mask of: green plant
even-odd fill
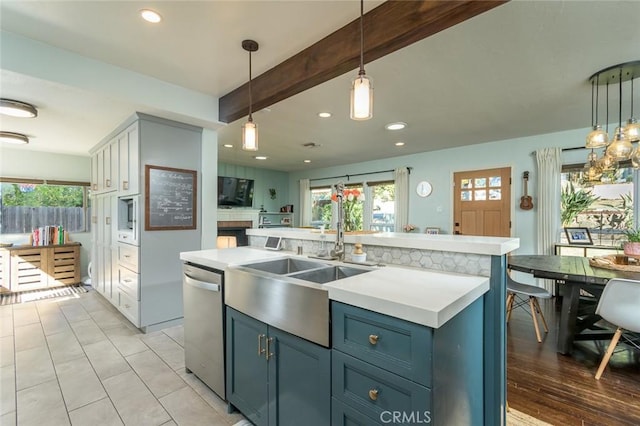
[[[578,214],[589,208],[593,203],[600,199],[600,197],[594,195],[590,192],[575,188],[573,183],[569,182],[561,191],[561,219],[563,226],[569,226],[574,222]]]
[[[632,228],[625,231],[624,232],[627,238],[628,242],[640,242],[640,228],[639,228],[634,229]]]

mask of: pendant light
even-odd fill
[[[595,182],[600,181],[603,174],[603,170],[598,161],[597,155],[592,148],[588,156],[587,161],[584,167],[584,172],[585,180],[589,182]]]
[[[609,155],[619,161],[629,159],[633,151],[633,146],[626,137],[625,133],[622,126],[622,86],[623,68],[620,66],[619,71],[619,125],[616,129],[612,143],[607,147],[606,152]]]
[[[363,6],[364,0],[361,0],[360,17],[360,66],[358,76],[352,81],[351,98],[350,118],[354,120],[367,120],[372,118],[373,112],[373,87],[371,79],[366,76],[364,68],[364,46],[363,23],[364,8]]]
[[[253,40],[243,40],[242,45],[243,49],[249,52],[249,111],[248,120],[242,127],[242,149],[246,151],[258,151],[258,133],[257,124],[253,122],[252,115],[252,72],[251,53],[257,51],[259,47],[258,43]]]
[[[599,75],[595,77],[597,81],[591,80],[592,86],[591,99],[592,105],[591,109],[592,121],[592,131],[588,135],[586,139],[586,145],[585,147],[590,149],[601,148],[607,145],[608,141],[608,134],[603,130],[601,125],[598,124],[599,89],[594,86],[599,86]],[[595,122],[594,119],[594,88],[596,88],[595,101]]]
[[[627,138],[631,143],[640,141],[640,124],[634,117],[634,81],[635,75],[631,75],[631,95],[630,112],[630,116],[624,129],[625,134]],[[638,151],[637,147],[635,151]]]

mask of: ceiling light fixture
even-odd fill
[[[404,142],[398,141],[400,142],[396,142],[394,145],[398,147],[404,146],[405,144],[405,142]]]
[[[228,148],[233,148],[233,145],[231,144],[224,144],[223,147]]]
[[[640,168],[640,152],[637,146],[634,150],[633,142],[637,142],[640,138],[640,129],[637,125],[637,121],[633,117],[633,80],[640,75],[640,60],[615,65],[601,70],[589,77],[592,88],[591,107],[592,113],[591,117],[593,130],[587,135],[585,147],[591,150],[584,168],[585,179],[589,181],[598,181],[604,172],[614,170],[618,167],[618,162],[631,159],[634,168]],[[609,83],[618,85],[618,126],[615,131],[613,139],[609,142],[608,134],[609,112]],[[631,81],[631,106],[630,117],[625,126],[623,126],[622,117],[623,82]],[[603,130],[598,122],[599,91],[598,86],[606,84],[606,105],[607,109],[606,120],[607,129]],[[594,149],[604,147],[602,157],[598,160]],[[595,92],[595,104],[594,101],[594,90]]]
[[[38,113],[36,108],[32,105],[24,102],[8,99],[1,98],[0,101],[0,113],[5,115],[22,118],[33,118],[37,117]]]
[[[384,126],[388,130],[401,130],[405,128],[406,128],[407,124],[403,122],[396,122],[394,123],[390,123]]]
[[[143,9],[139,11],[141,16],[145,21],[152,23],[159,23],[162,19],[161,15],[158,13],[150,9]]]
[[[0,142],[15,144],[29,144],[29,139],[26,135],[19,133],[0,131]]]
[[[257,160],[266,160],[269,158],[266,156],[255,156],[254,158]]]
[[[363,23],[364,8],[363,6],[364,0],[361,0],[360,17],[360,66],[358,76],[353,80],[351,92],[351,99],[350,118],[354,120],[367,120],[372,118],[373,112],[373,87],[371,79],[366,76],[364,68],[364,46]]]
[[[303,160],[304,163],[311,163],[311,160],[307,159]]]
[[[329,112],[322,112],[318,113],[318,115],[320,118],[328,118],[332,116],[333,115]]]
[[[248,121],[242,126],[242,149],[246,151],[258,151],[258,133],[257,124],[253,122],[252,115],[252,70],[251,53],[257,51],[259,47],[258,43],[253,40],[242,40],[242,48],[249,52],[249,110]],[[256,159],[260,159],[257,156]]]

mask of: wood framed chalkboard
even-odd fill
[[[197,171],[149,165],[145,165],[145,230],[149,231],[158,230],[177,230],[196,229],[197,225]]]

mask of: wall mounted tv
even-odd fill
[[[218,206],[252,207],[253,201],[254,180],[241,178],[218,176]]]

